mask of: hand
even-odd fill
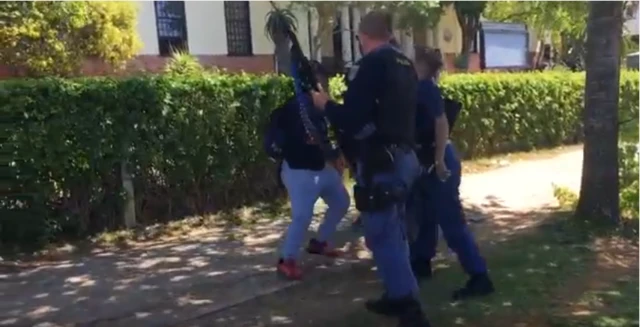
[[[451,173],[447,168],[444,162],[436,162],[435,166],[436,174],[441,181],[444,182],[450,177]]]
[[[320,84],[318,84],[318,91],[316,91],[312,90],[311,93],[312,99],[315,107],[323,111],[325,107],[327,102],[328,102],[329,98],[328,94],[325,92]]]
[[[341,176],[343,176],[344,171],[345,167],[345,161],[342,155],[335,160],[329,163],[338,173]]]

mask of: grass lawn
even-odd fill
[[[451,290],[462,284],[465,278],[458,265],[452,258],[438,258],[434,279],[422,284],[422,297],[434,327],[453,326],[492,327],[629,327],[638,325],[638,248],[634,242],[612,234],[596,233],[571,221],[566,213],[555,213],[542,224],[514,234],[503,240],[482,244],[482,249],[488,261],[497,290],[495,294],[485,298],[461,303],[448,302]],[[376,276],[368,264],[355,268],[348,272],[327,276],[289,291],[258,299],[215,318],[215,322],[230,326],[343,326],[347,327],[395,326],[395,321],[370,314],[363,309],[363,299],[379,295],[380,291]],[[252,323],[247,323],[247,317],[254,317]],[[233,321],[243,321],[239,325]]]

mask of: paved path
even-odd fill
[[[267,294],[296,284],[276,279],[273,270],[277,245],[286,224],[284,220],[276,222],[263,221],[250,231],[230,230],[221,227],[190,235],[187,239],[146,245],[122,251],[97,251],[89,256],[35,266],[18,270],[0,267],[0,326],[177,326],[183,322],[214,313],[261,295]],[[463,177],[462,196],[467,207],[471,208],[471,217],[488,219],[505,229],[516,228],[509,220],[510,212],[525,212],[556,204],[552,192],[552,183],[577,190],[579,186],[582,151],[574,151],[549,159],[518,163],[488,172]],[[340,243],[344,243],[349,255],[337,262],[328,262],[315,258],[306,258],[305,265],[315,274],[322,274],[324,269],[340,269],[369,256],[363,249],[361,239],[346,229],[349,221],[345,221],[339,236]],[[234,239],[227,238],[229,234],[240,235]]]

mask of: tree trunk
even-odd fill
[[[472,47],[474,34],[474,30],[473,26],[469,23],[465,22],[466,23],[462,26],[462,37],[461,52],[462,54],[466,54],[470,53]]]
[[[466,55],[470,52],[479,26],[479,14],[477,17],[468,15],[458,8],[455,8],[457,20],[461,29],[461,54]]]
[[[288,75],[291,75],[291,53],[290,49],[291,47],[291,43],[288,38],[284,35],[273,35],[273,43],[275,46],[274,53],[276,61],[276,73]]]
[[[290,75],[291,73],[291,65],[290,44],[289,40],[285,37],[278,37],[274,40],[275,48],[276,72],[281,74]]]
[[[589,3],[590,9],[587,26],[586,57],[585,105],[583,113],[584,135],[584,155],[580,196],[576,212],[577,217],[595,222],[617,223],[620,219],[618,165],[618,107],[620,68],[620,58],[623,16],[623,2],[613,2],[595,1]]]

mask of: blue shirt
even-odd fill
[[[437,118],[444,114],[444,102],[441,91],[433,79],[424,79],[419,81],[418,88],[418,108],[416,114],[416,132],[419,143],[424,143],[424,140],[428,140],[434,138],[435,120]]]
[[[269,126],[269,133],[265,139],[267,150],[271,147],[271,142],[281,149],[280,156],[287,161],[288,165],[293,169],[322,170],[325,166],[326,159],[325,154],[320,145],[316,143],[312,143],[307,134],[300,115],[298,103],[295,98],[292,98],[273,112]],[[324,118],[321,114],[311,111],[309,117],[319,133],[325,140],[328,139],[328,130],[326,122]],[[318,142],[322,140],[314,140]],[[271,152],[270,155],[274,156]]]
[[[437,84],[431,79],[424,79],[419,81],[418,88],[419,95],[418,98],[419,103],[425,106],[430,117],[434,119],[444,114],[444,102],[442,94]]]

